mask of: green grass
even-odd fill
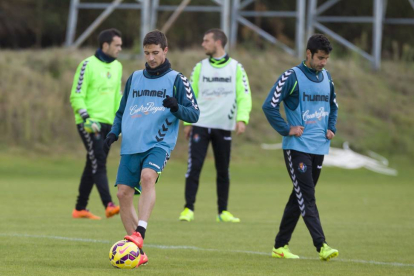
[[[289,247],[295,253],[303,258],[295,261],[271,259],[270,254],[282,213],[292,187],[282,160],[281,152],[256,150],[248,158],[237,156],[241,149],[236,148],[231,169],[231,192],[229,210],[242,219],[241,224],[219,224],[215,222],[216,200],[214,164],[210,153],[204,167],[196,205],[195,221],[190,223],[179,222],[178,217],[183,208],[184,176],[186,165],[182,158],[173,158],[168,164],[157,187],[157,202],[148,227],[145,249],[151,262],[137,271],[126,271],[113,269],[108,260],[109,249],[114,242],[123,238],[124,230],[119,217],[97,221],[71,219],[71,214],[75,201],[78,183],[84,161],[80,152],[70,156],[27,156],[9,151],[0,153],[0,204],[1,208],[0,225],[0,241],[2,252],[0,256],[0,275],[123,275],[133,273],[141,273],[145,275],[414,275],[414,243],[413,196],[412,173],[404,162],[396,165],[400,173],[398,177],[383,176],[363,169],[351,171],[325,167],[318,184],[316,197],[325,233],[331,246],[340,250],[339,258],[330,262],[320,262],[304,223],[300,220]],[[97,215],[105,216],[95,187],[88,207]],[[119,159],[114,149],[109,161],[109,178],[113,183]],[[111,187],[112,196],[116,197],[116,189]]]

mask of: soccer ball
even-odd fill
[[[101,128],[101,127],[100,123],[96,120],[95,119],[87,118],[83,125],[86,132],[91,133],[95,133],[100,132]]]
[[[140,260],[141,255],[139,249],[135,243],[126,240],[122,240],[115,243],[111,248],[109,252],[109,258],[110,262],[115,268],[126,269],[131,269],[136,268]]]

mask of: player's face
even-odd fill
[[[329,53],[325,52],[326,51],[318,50],[315,54],[314,52],[313,57],[310,51],[311,50],[307,50],[307,59],[308,63],[307,65],[314,69],[318,71],[322,71],[322,70],[326,65],[329,58]]]
[[[217,45],[216,47],[216,42],[213,37],[214,35],[213,33],[209,33],[209,34],[204,35],[203,41],[201,45],[204,48],[206,56],[207,55],[212,56],[216,53]]]
[[[158,45],[153,44],[149,44],[144,46],[144,53],[146,61],[151,68],[155,68],[161,65],[165,61],[167,52],[168,52],[168,47],[165,47],[164,51],[159,43]]]
[[[122,49],[122,40],[120,37],[116,36],[115,36],[110,44],[106,43],[103,44],[102,51],[107,55],[113,58],[117,58],[119,53]]]

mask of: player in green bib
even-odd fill
[[[74,112],[76,125],[87,152],[86,157],[86,162],[79,186],[79,193],[75,208],[72,213],[73,218],[101,219],[86,209],[89,196],[95,183],[105,209],[106,217],[111,217],[119,213],[119,207],[114,204],[111,197],[108,184],[106,166],[107,155],[103,150],[103,141],[111,129],[112,124],[122,96],[121,89],[122,65],[116,59],[121,49],[122,44],[121,33],[115,29],[109,29],[101,32],[98,38],[99,48],[94,55],[87,58],[80,63],[76,72],[70,97],[70,101]]]

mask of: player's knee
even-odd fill
[[[119,185],[118,184],[118,188],[117,197],[119,201],[122,201],[130,199],[134,194],[134,190],[130,187],[126,185],[121,185],[123,184]]]
[[[146,188],[150,186],[154,185],[157,179],[158,175],[156,172],[152,171],[143,171],[141,175],[141,186],[144,188]]]
[[[192,161],[190,169],[190,172],[195,173],[200,173],[202,169],[203,165],[203,162],[199,161],[200,162],[194,161]]]
[[[228,181],[229,179],[229,174],[228,170],[218,170],[217,172],[217,176],[218,180],[224,181]]]

